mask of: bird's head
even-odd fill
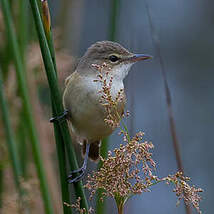
[[[88,69],[92,67],[92,64],[96,64],[101,65],[105,63],[107,68],[110,68],[111,70],[110,72],[113,77],[116,78],[123,80],[125,78],[133,64],[139,61],[148,59],[153,58],[149,55],[145,54],[134,54],[130,52],[125,48],[119,44],[115,42],[107,41],[100,41],[102,42],[97,42],[89,47],[83,57],[82,57],[78,66],[78,70],[82,70],[86,75],[88,73],[86,72],[94,73],[93,69]]]

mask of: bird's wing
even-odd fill
[[[79,79],[80,76],[78,72],[76,71],[74,72],[65,79],[65,86],[69,85],[68,84],[71,80],[75,80]]]
[[[71,77],[72,79],[73,72],[72,74],[68,76],[65,80],[65,86],[67,86],[70,79]]]
[[[73,62],[71,70],[71,74],[65,79],[65,85],[66,87],[69,81],[73,76],[74,72],[75,74],[80,60],[82,58],[75,58],[74,62]]]

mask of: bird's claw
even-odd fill
[[[81,180],[85,174],[87,166],[88,155],[89,153],[90,144],[86,144],[86,152],[84,160],[84,162],[81,168],[74,170],[70,173],[67,179],[68,183],[75,183]],[[77,173],[79,173],[79,175],[73,178],[73,175]]]
[[[66,119],[68,115],[68,110],[65,110],[61,115],[54,117],[53,116],[50,120],[51,123],[58,121],[63,121],[63,119]]]
[[[86,170],[86,169],[82,167],[78,169],[73,171],[68,175],[67,179],[68,183],[71,183],[69,184],[74,183],[75,183],[81,180],[85,174]],[[77,177],[73,178],[73,175],[76,173],[80,173]]]

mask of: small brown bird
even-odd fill
[[[124,88],[123,80],[127,75],[131,67],[135,62],[151,58],[151,56],[143,54],[133,54],[119,44],[111,41],[100,41],[102,42],[97,42],[90,47],[88,49],[77,65],[75,72],[70,75],[66,80],[66,86],[63,97],[63,102],[65,110],[64,117],[65,115],[71,126],[72,133],[84,140],[83,141],[82,146],[85,157],[83,166],[79,169],[72,172],[68,178],[70,183],[79,181],[85,173],[88,157],[95,161],[99,159],[99,150],[102,139],[110,135],[114,130],[112,127],[108,126],[104,120],[106,117],[106,112],[104,107],[100,102],[101,95],[99,92],[102,88],[101,82],[94,82],[97,77],[98,71],[92,64],[102,65],[105,62],[106,68],[111,69],[110,74],[113,78],[111,89],[111,94],[113,98],[116,97],[119,91]],[[119,106],[118,104],[117,111],[122,114],[125,104],[125,97]],[[81,174],[73,179],[73,174],[78,172]]]

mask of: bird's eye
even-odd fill
[[[119,60],[119,58],[118,57],[114,55],[110,55],[109,58],[109,59],[111,62],[115,62]]]

